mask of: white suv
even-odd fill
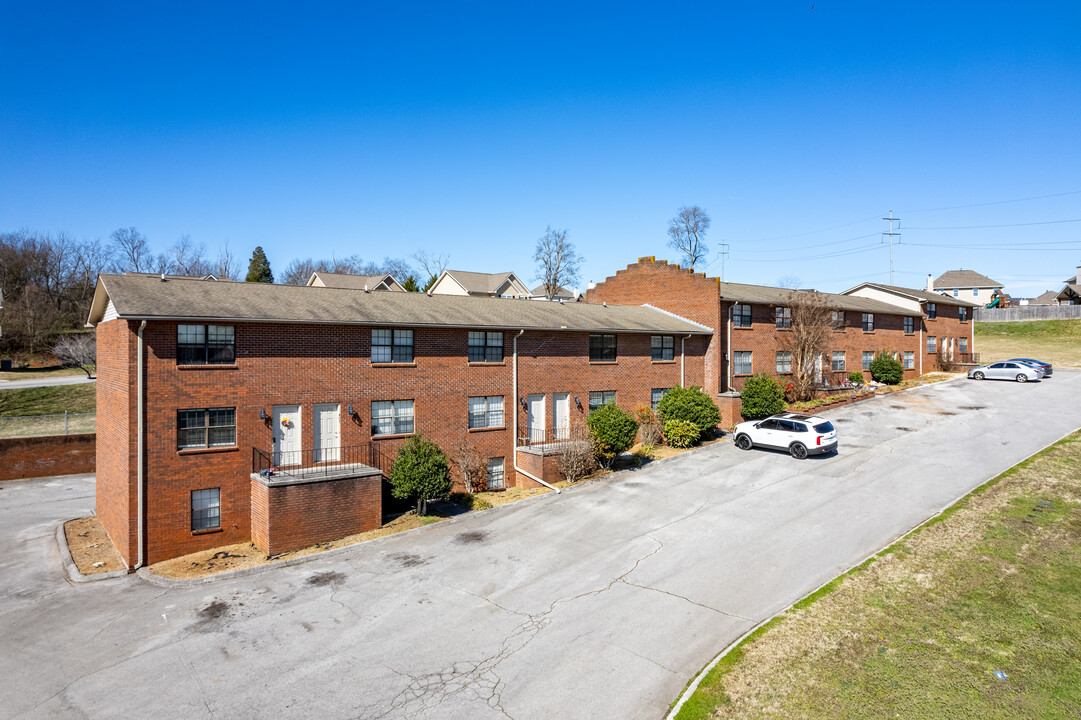
[[[822,454],[837,450],[837,440],[835,428],[829,421],[824,418],[793,413],[781,413],[759,421],[747,421],[736,426],[734,432],[736,446],[745,451],[757,446],[786,450],[796,459],[803,459],[812,454]]]

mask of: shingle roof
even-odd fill
[[[929,302],[941,304],[962,306],[967,307],[982,307],[981,303],[974,303],[958,298],[954,298],[940,293],[878,283],[865,283],[857,287],[869,286],[880,288],[909,296],[922,302]]]
[[[957,288],[1003,288],[1003,284],[995,281],[975,271],[962,269],[948,271],[932,282],[935,290],[947,290]]]
[[[722,299],[739,302],[778,305],[782,306],[788,303],[792,290],[777,287],[721,282],[719,286]],[[826,300],[827,305],[832,309],[874,313],[905,315],[910,313],[902,308],[888,303],[863,297],[825,293],[814,293]],[[796,290],[800,293],[814,291]]]
[[[555,289],[554,296],[559,297],[573,297],[573,291],[569,290],[563,286],[557,285]],[[531,289],[532,295],[545,295],[546,293],[545,285],[543,283]]]
[[[363,290],[366,285],[369,289],[373,289],[380,283],[389,279],[388,284],[397,282],[390,274],[370,275],[353,275],[318,271],[312,274],[323,281],[325,287],[334,288],[346,288]]]
[[[210,321],[248,321],[410,326],[433,326],[510,329],[711,334],[712,329],[649,306],[606,306],[598,304],[519,301],[484,297],[436,295],[402,292],[368,292],[353,289],[276,285],[260,283],[215,283],[187,279],[162,281],[156,278],[105,274],[100,276],[88,323],[99,323],[109,299],[122,319],[176,319]]]
[[[1048,290],[1038,296],[1031,301],[1030,304],[1043,305],[1049,304],[1056,299],[1060,291]]]
[[[460,284],[469,293],[494,293],[513,275],[517,278],[512,271],[491,274],[453,270],[444,271]]]

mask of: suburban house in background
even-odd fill
[[[513,272],[505,272],[489,274],[454,270],[444,270],[427,293],[433,295],[448,295],[508,298],[530,298],[533,294]]]
[[[556,457],[545,449],[567,437],[591,409],[612,401],[629,410],[656,404],[666,390],[677,385],[704,385],[704,357],[714,329],[652,307],[550,302],[339,288],[222,282],[123,275],[101,275],[87,322],[97,328],[98,367],[97,514],[129,568],[248,539],[270,555],[381,526],[384,482],[398,447],[416,432],[435,442],[453,459],[456,445],[469,442],[487,462],[488,487],[531,486],[557,479]]]
[[[947,271],[932,281],[929,274],[927,291],[941,293],[955,298],[967,300],[981,307],[986,307],[993,301],[996,291],[1001,291],[1005,286],[973,270],[960,269]]]
[[[1081,304],[1081,266],[1076,267],[1076,275],[1072,278],[1068,278],[1064,281],[1065,286],[1056,296],[1057,303],[1065,305],[1076,305]]]
[[[576,292],[557,285],[554,291],[551,299],[559,301],[575,301],[577,298]],[[530,298],[540,300],[544,300],[548,299],[547,292],[543,283],[533,288]]]
[[[1049,290],[1028,301],[1027,305],[1054,305],[1059,304],[1058,299],[1058,295],[1060,291]]]
[[[307,286],[318,287],[341,288],[366,290],[371,291],[384,291],[405,292],[404,288],[392,275],[388,274],[365,276],[315,271],[307,282]]]

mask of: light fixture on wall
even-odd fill
[[[583,411],[582,405],[579,399],[579,397],[575,396],[574,401],[579,412]]]
[[[527,409],[527,404],[525,399],[520,397],[519,402],[523,409]]]
[[[259,415],[260,421],[265,422],[267,418],[266,414],[265,409],[260,408],[259,413]]]
[[[354,412],[353,407],[350,403],[347,408],[347,412],[349,417],[354,417]]]

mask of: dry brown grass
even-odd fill
[[[64,524],[64,531],[70,553],[80,573],[90,575],[126,569],[122,559],[96,516],[75,519]]]

